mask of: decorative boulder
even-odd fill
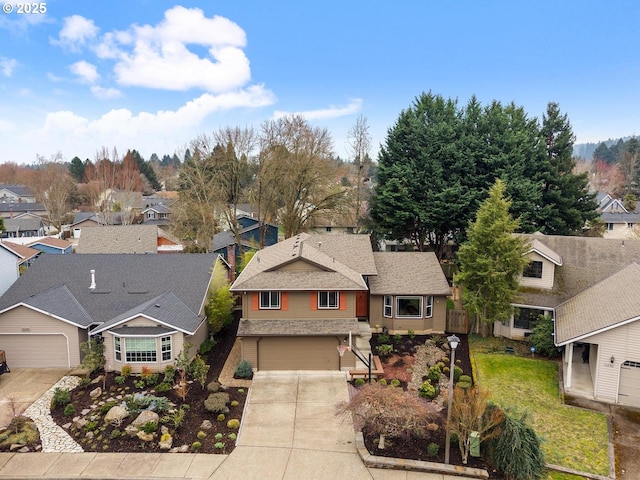
[[[129,437],[133,437],[136,436],[139,430],[138,428],[132,425],[127,425],[129,426],[125,427],[125,432]]]
[[[172,446],[173,441],[173,437],[172,436],[168,434],[164,434],[161,438],[160,442],[159,443],[159,448],[162,450],[170,450]]]
[[[99,397],[102,393],[102,391],[101,387],[97,387],[89,393],[89,397],[90,395],[91,399],[95,399]]]
[[[150,410],[143,410],[134,421],[133,421],[131,425],[139,428],[149,422],[154,422],[159,423],[159,416],[157,413]]]
[[[107,413],[104,418],[104,422],[108,424],[118,424],[125,418],[130,414],[124,406],[116,405],[111,408]]]
[[[212,428],[213,426],[211,421],[206,419],[202,422],[202,423],[199,428],[202,430],[208,430]]]
[[[139,439],[146,442],[150,442],[153,441],[155,435],[152,433],[147,433],[143,431],[139,431],[136,435]]]

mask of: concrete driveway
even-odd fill
[[[303,479],[372,478],[362,462],[355,447],[353,425],[349,419],[334,417],[336,403],[348,399],[348,392],[344,372],[260,372],[255,375],[248,398],[236,448],[215,472],[211,479],[241,478],[246,479]]]
[[[6,373],[0,376],[0,428],[6,427],[10,423],[11,419],[14,415],[14,407],[17,414],[21,414],[28,407],[39,398],[63,376],[69,373],[70,369],[46,369],[24,368],[12,368],[10,373]]]

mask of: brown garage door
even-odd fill
[[[46,368],[62,367],[63,368],[69,367],[67,340],[65,336],[58,334],[47,335],[41,334],[20,334],[14,335],[4,334],[0,334],[0,349],[5,350],[7,358],[7,363],[10,368],[19,367]]]
[[[339,355],[336,347],[339,343],[337,337],[263,337],[258,342],[258,370],[339,370]]]
[[[618,402],[622,404],[640,407],[640,362],[634,361],[625,361],[621,366],[619,382]]]

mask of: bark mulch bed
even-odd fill
[[[55,422],[64,428],[85,451],[106,452],[167,452],[171,450],[160,449],[161,425],[166,426],[173,438],[172,447],[184,452],[216,453],[227,454],[233,450],[238,429],[228,427],[227,422],[231,419],[241,420],[248,389],[227,388],[223,389],[229,396],[228,413],[224,413],[224,419],[206,410],[204,404],[209,394],[206,385],[217,380],[236,338],[237,320],[218,335],[216,344],[204,360],[210,366],[204,390],[198,382],[191,381],[184,401],[173,388],[165,392],[157,392],[154,386],[140,386],[140,376],[131,375],[121,384],[116,383],[115,378],[120,372],[109,372],[103,380],[99,379],[94,383],[80,386],[72,391],[71,402],[76,412],[71,415],[64,415],[65,405],[56,406],[51,413]],[[130,415],[118,425],[106,424],[103,419],[111,404],[120,404],[127,395],[144,392],[157,397],[166,397],[171,403],[173,411],[187,405],[183,422],[178,426],[167,417],[168,413],[159,413],[160,420],[155,438],[150,441],[145,441],[125,433],[125,429],[138,415]],[[98,387],[104,392],[95,400],[89,394]],[[202,425],[206,419],[211,423],[210,429]],[[87,422],[77,421],[79,417]],[[161,372],[160,383],[164,376]]]
[[[401,458],[440,463],[444,463],[446,432],[446,401],[440,415],[436,422],[440,428],[436,431],[429,432],[428,438],[393,438],[385,437],[385,446],[383,450],[378,449],[378,436],[368,431],[366,424],[362,430],[366,448],[371,454],[379,456]],[[416,365],[416,349],[432,336],[417,336],[411,340],[408,336],[403,336],[401,341],[394,342],[394,354],[381,358],[385,373],[384,377],[389,384],[394,378],[400,381],[400,386],[406,390],[411,380],[413,370],[420,368],[428,369],[424,366]],[[467,335],[458,335],[461,341],[456,350],[456,364],[462,369],[464,374],[472,377],[472,368],[469,355],[469,349]],[[486,469],[491,478],[499,479],[504,478],[492,470],[483,458],[469,457],[467,467]],[[450,450],[450,465],[463,465],[461,455],[457,444],[452,444]],[[429,455],[427,446],[432,443],[438,444],[438,453],[434,455]],[[371,341],[372,351],[376,352],[379,335],[373,334]],[[443,357],[448,356],[447,352],[443,351]],[[447,337],[442,337],[445,344]]]

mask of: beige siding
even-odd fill
[[[240,337],[241,343],[242,359],[246,360],[250,364],[254,370],[257,370],[258,360],[258,342],[259,338],[255,337]]]
[[[553,287],[555,264],[542,256],[532,251],[527,257],[532,261],[541,261],[543,265],[542,270],[542,278],[538,278],[520,277],[520,285],[528,287],[547,289],[552,289]]]
[[[395,317],[395,295],[393,302],[392,315],[391,319],[383,316],[383,308],[384,296],[380,295],[370,295],[370,324],[373,328],[378,325],[389,328],[392,333],[405,333],[409,330],[413,330],[417,334],[444,333],[446,329],[446,297],[442,296],[433,296],[433,312],[432,317],[419,319],[417,318],[408,319]]]
[[[207,339],[209,330],[207,321],[204,321],[193,335],[185,336],[185,342],[193,345],[189,352],[190,356],[195,357],[201,344]]]
[[[297,261],[284,265],[276,270],[279,271],[294,271],[298,272],[303,271],[325,271],[317,266],[302,260],[297,260]]]
[[[336,347],[341,341],[336,337],[262,337],[258,342],[258,370],[340,370],[340,358]]]
[[[594,384],[594,395],[596,399],[614,402],[618,400],[618,388],[620,369],[621,364],[627,361],[640,361],[640,320],[590,337],[584,341],[598,345],[598,358],[590,357],[590,362],[596,362],[595,368],[596,374]],[[610,363],[613,356],[614,362]]]
[[[77,367],[81,361],[79,344],[82,339],[86,339],[86,330],[81,336],[79,328],[68,323],[38,312],[26,307],[21,306],[8,311],[0,316],[0,334],[20,334],[25,336],[31,336],[32,342],[29,347],[33,352],[34,357],[39,355],[44,346],[54,348],[43,339],[51,339],[58,346],[54,349],[61,349],[61,339],[56,340],[48,335],[56,335],[65,337],[65,348],[68,352],[68,363],[62,366]],[[10,352],[10,348],[6,346],[8,335],[0,337],[3,344],[0,348]],[[11,361],[8,365],[17,367],[16,361]],[[21,366],[37,366],[29,365],[28,359],[26,364]],[[50,365],[36,365],[40,367],[52,366]],[[33,362],[40,363],[40,361],[34,359]],[[21,343],[22,349],[25,343]]]

